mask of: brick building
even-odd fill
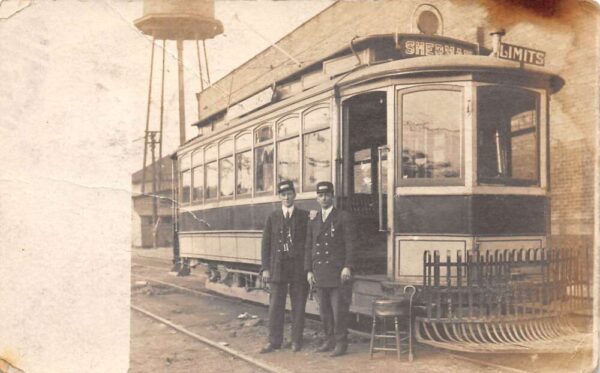
[[[146,167],[144,194],[142,194],[142,188],[143,170],[139,170],[132,174],[132,246],[139,247],[149,248],[153,247],[153,234],[154,230],[153,221],[153,200],[152,196],[153,168],[151,164]],[[166,156],[157,161],[157,215],[158,219],[157,232],[157,247],[171,246],[173,242],[173,230],[172,211],[173,188],[172,167],[173,163],[170,156]],[[161,174],[162,181],[158,185],[158,167],[161,167],[162,175]]]

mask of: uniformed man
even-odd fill
[[[289,289],[291,303],[292,319],[291,347],[293,352],[301,351],[302,345],[302,340],[304,324],[304,315],[308,292],[308,285],[303,265],[308,213],[294,206],[296,195],[292,181],[283,181],[278,184],[278,194],[281,201],[281,207],[270,214],[266,221],[262,238],[262,278],[264,282],[270,284],[269,318],[268,323],[269,335],[267,345],[262,348],[260,352],[265,353],[281,348],[283,340],[283,333],[286,298]]]
[[[308,224],[305,254],[305,268],[308,282],[316,287],[319,300],[320,315],[325,333],[325,341],[318,347],[317,352],[324,352],[333,350],[331,356],[339,356],[345,354],[348,346],[347,335],[347,322],[352,295],[351,274],[353,255],[353,245],[355,241],[355,229],[352,217],[348,212],[337,210],[333,205],[334,192],[332,182],[319,182],[316,187],[317,201],[320,206],[320,210]]]

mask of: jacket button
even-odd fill
[[[321,253],[317,251],[316,254],[319,255]]]
[[[328,250],[327,252],[326,250],[325,254],[329,254]]]
[[[316,246],[320,246],[320,244],[318,243],[316,243]]]
[[[321,261],[318,261],[317,264],[321,264]]]
[[[328,246],[328,243],[326,241],[325,245]]]
[[[330,262],[328,261],[324,262],[327,264]]]

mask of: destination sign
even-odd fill
[[[545,62],[545,52],[519,46],[504,43],[500,43],[500,47],[498,53],[498,58],[509,60],[541,66],[544,66]]]
[[[399,34],[396,40],[396,48],[400,51],[402,58],[406,58],[423,56],[442,55],[473,55],[478,54],[478,45],[450,38],[417,34]]]

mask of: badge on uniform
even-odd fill
[[[309,215],[310,220],[314,220],[316,217],[318,213],[318,211],[316,210],[310,210]]]

